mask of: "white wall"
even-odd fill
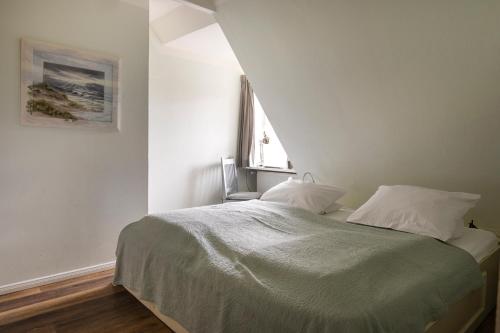
[[[468,191],[482,194],[483,198],[472,214],[481,226],[500,233],[499,215],[500,177],[500,2],[496,0],[473,1],[465,0],[438,0],[412,1],[390,0],[294,0],[229,0],[218,5],[217,17],[295,167],[300,171],[310,171],[323,181],[343,186],[349,190],[345,203],[355,207],[366,200],[380,184],[413,184],[457,191]]]
[[[147,136],[148,10],[113,0],[43,0],[2,0],[0,4],[0,255],[0,286],[29,279],[112,261],[119,232],[127,224],[143,216],[147,211]],[[19,43],[22,36],[121,56],[121,132],[103,133],[88,130],[24,127],[20,126],[19,83]]]
[[[149,212],[161,212],[166,210],[219,203],[221,198],[221,183],[220,156],[234,156],[236,149],[241,70],[232,66],[213,65],[196,61],[191,57],[184,57],[178,52],[166,52],[157,41],[155,36],[151,35],[150,49],[149,104]]]
[[[283,173],[267,172],[257,172],[257,192],[263,193],[279,183],[286,181],[289,177],[296,178],[301,178],[294,174]]]

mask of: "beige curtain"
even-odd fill
[[[242,74],[241,79],[241,89],[240,112],[239,122],[238,141],[236,163],[238,167],[248,167],[251,152],[253,147],[254,131],[254,97],[252,88],[246,76]]]

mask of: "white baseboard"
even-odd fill
[[[14,283],[0,286],[0,295],[6,294],[22,290],[36,287],[56,282],[97,272],[102,271],[113,268],[115,265],[115,260],[110,262],[104,263],[92,266],[86,267],[42,277],[37,278]]]

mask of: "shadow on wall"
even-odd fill
[[[222,190],[221,169],[219,162],[202,167],[194,168],[191,171],[191,175],[189,185],[190,191],[188,191],[187,200],[191,207],[201,206],[205,205],[221,203]]]

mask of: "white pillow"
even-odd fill
[[[374,195],[348,218],[348,222],[380,227],[393,229],[432,237],[445,241],[461,236],[463,232],[463,218],[467,211],[476,205],[481,195],[465,193],[440,191],[421,187],[397,185],[398,186],[380,186]]]
[[[332,211],[341,207],[342,206],[334,202],[344,195],[347,191],[334,186],[306,182],[289,178],[288,180],[277,185],[268,190],[261,196],[260,200],[265,201],[284,203],[294,207],[306,209],[318,214],[322,214],[326,211]]]

